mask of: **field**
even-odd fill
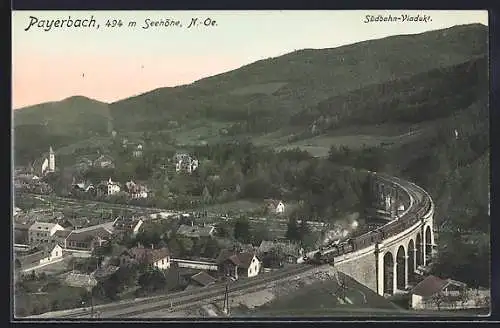
[[[261,202],[246,200],[239,200],[237,201],[220,204],[211,205],[204,207],[196,209],[199,210],[204,210],[211,214],[218,215],[230,213],[249,212],[263,208],[263,203]]]

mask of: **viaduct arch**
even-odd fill
[[[336,266],[340,271],[344,272],[381,295],[394,294],[409,287],[412,283],[415,273],[420,266],[425,266],[430,263],[435,244],[433,227],[434,207],[432,199],[424,189],[410,182],[401,179],[380,174],[372,173],[370,180],[370,191],[372,195],[372,206],[380,213],[386,213],[384,225],[371,233],[376,234],[378,229],[384,233],[384,237],[375,244],[335,258]]]

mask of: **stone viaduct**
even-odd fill
[[[385,220],[384,224],[378,228],[368,233],[376,237],[371,245],[335,258],[335,266],[342,271],[381,295],[392,295],[411,286],[412,278],[419,267],[424,267],[429,263],[433,251],[435,247],[433,226],[434,204],[428,193],[420,187],[410,182],[394,177],[373,173],[370,182],[371,195],[373,196],[372,203],[373,213],[379,213],[379,219]]]

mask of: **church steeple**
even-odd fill
[[[49,152],[48,169],[49,172],[54,172],[55,170],[55,154],[52,147],[50,145]]]

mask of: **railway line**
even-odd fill
[[[225,283],[221,283],[208,289],[195,294],[191,291],[185,291],[157,297],[139,300],[128,301],[121,303],[101,305],[94,307],[94,311],[101,313],[100,318],[120,317],[140,314],[167,308],[172,306],[177,309],[181,306],[191,306],[201,301],[214,300],[224,296],[225,290]],[[267,284],[291,277],[295,275],[299,275],[316,269],[316,267],[302,264],[298,264],[283,270],[261,275],[248,280],[240,280],[231,283],[231,293],[235,293],[241,291],[251,289],[265,289]],[[90,315],[90,309],[77,309],[72,312],[60,315],[56,318],[82,318]]]
[[[332,246],[311,252],[306,255],[321,252],[327,254],[334,263],[341,263],[337,257],[371,246],[400,233],[418,222],[428,213],[433,210],[434,203],[425,190],[410,182],[382,174],[372,173],[378,178],[392,184],[396,185],[409,195],[410,205],[399,217],[374,230]],[[94,307],[94,311],[101,313],[100,318],[130,317],[165,309],[175,309],[188,308],[203,302],[213,301],[222,298],[225,292],[225,284],[223,283],[206,290],[201,290],[196,294],[192,294],[192,290],[151,298],[98,306]],[[288,279],[293,276],[316,270],[317,266],[298,264],[298,265],[276,272],[261,275],[249,280],[242,280],[231,283],[230,293],[246,292],[263,289],[270,283]],[[83,318],[90,315],[89,310],[85,309],[78,309],[73,312],[51,317],[62,318]],[[56,197],[65,201],[67,199]]]

